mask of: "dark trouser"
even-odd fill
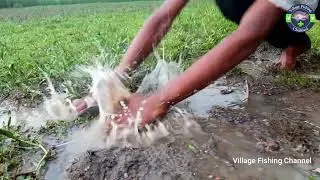
[[[285,20],[285,11],[283,14],[283,18],[277,23],[272,31],[266,39],[266,41],[270,43],[273,46],[278,48],[282,48],[284,49],[290,46],[299,47],[305,47],[309,48],[311,47],[311,43],[310,39],[306,33],[300,33],[290,30]],[[242,17],[249,7],[253,4],[254,0],[216,0],[216,3],[223,15],[228,19],[238,24],[240,23]]]

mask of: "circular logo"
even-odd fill
[[[316,21],[316,17],[313,10],[307,5],[303,4],[299,4],[295,5],[289,9],[286,15],[286,21],[289,27],[292,31],[299,32],[305,32],[311,29],[314,24]]]

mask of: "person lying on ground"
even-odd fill
[[[297,57],[311,48],[311,41],[306,33],[298,33],[290,30],[285,20],[285,14],[288,9],[294,5],[298,1],[289,0],[216,0],[217,5],[225,17],[239,25],[236,30],[229,35],[219,44],[197,60],[194,64],[179,76],[169,82],[156,93],[148,97],[143,96],[135,93],[128,101],[128,106],[132,113],[136,113],[141,106],[143,106],[142,117],[144,123],[151,123],[155,118],[165,116],[170,107],[192,95],[196,92],[204,88],[236,66],[248,57],[265,40],[275,47],[284,49],[277,63],[280,68],[290,70],[295,67]],[[149,54],[153,51],[153,47],[159,44],[162,39],[169,30],[173,22],[187,4],[189,0],[166,0],[162,6],[150,17],[133,41],[116,70],[119,74],[125,74],[138,67]],[[308,5],[315,10],[319,5],[319,0],[300,0],[299,3]],[[81,103],[77,109],[82,111],[87,107]],[[122,116],[124,120],[128,117]],[[143,100],[147,103],[142,104]]]

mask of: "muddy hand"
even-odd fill
[[[110,133],[113,127],[110,121],[105,121],[103,128],[103,130],[104,134],[108,136]]]
[[[298,48],[290,47],[292,48],[288,48],[281,53],[281,56],[278,61],[275,62],[272,66],[274,70],[292,70],[296,67],[297,63],[296,60],[298,55],[299,55],[305,51],[303,48]]]
[[[92,95],[92,93],[89,93],[86,97],[79,99],[77,99],[73,100],[73,105],[75,106],[76,110],[79,114],[80,116],[84,113],[86,113],[89,109],[94,110],[96,109],[91,107],[96,107],[97,105],[96,101],[95,100]],[[90,112],[87,113],[91,114]],[[96,114],[95,112],[94,114]]]
[[[120,125],[129,126],[129,119],[132,121],[138,120],[136,117],[137,112],[139,111],[140,103],[142,103],[144,97],[143,97],[139,95],[134,95],[126,102],[121,101],[120,104],[121,109],[118,113],[111,116],[111,119],[105,120],[103,128],[105,134],[108,135],[109,135],[114,125]]]
[[[93,97],[92,92],[90,92],[86,97],[79,99],[77,99],[73,100],[73,105],[75,106],[76,110],[80,115],[80,116],[85,113],[85,114],[89,114],[90,117],[92,113],[93,114],[95,115],[100,112],[95,112],[99,110],[98,109],[96,101]],[[119,77],[119,78],[123,79],[127,78],[128,75],[126,73],[125,68],[119,66],[114,69],[114,70],[117,74]],[[94,108],[91,108],[92,107]]]
[[[271,67],[275,70],[279,71],[280,70],[293,70],[295,68],[296,64],[295,60],[294,62],[292,61],[288,61],[280,58],[280,59],[276,61],[276,62],[271,65]]]
[[[136,121],[140,121],[140,126],[144,126],[145,124],[149,124],[153,122],[157,117],[162,117],[167,114],[168,108],[163,108],[165,107],[160,104],[159,98],[156,96],[145,97],[139,94],[134,94],[128,101],[127,103],[118,114],[117,117],[116,122],[120,124],[123,124],[128,123],[128,119],[131,118]],[[140,112],[141,114],[140,119],[136,119],[139,118],[136,113]]]

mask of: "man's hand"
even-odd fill
[[[192,95],[196,92],[206,87],[210,83],[220,77],[240,63],[249,56],[268,35],[280,18],[283,18],[284,11],[265,0],[256,0],[243,17],[237,30],[227,37],[218,45],[196,61],[192,66],[179,76],[167,83],[157,94],[160,98],[162,102],[169,102],[173,105]]]
[[[141,126],[152,123],[156,118],[165,116],[169,109],[169,105],[161,103],[160,99],[156,96],[145,97],[139,94],[134,94],[126,103],[126,107],[121,110],[118,114],[116,118],[116,122],[120,124],[124,124],[128,123],[128,118],[133,117],[135,121],[136,120],[137,114],[139,111],[141,112],[142,122]]]
[[[148,57],[151,52],[152,52],[154,47],[158,45],[169,30],[174,20],[185,6],[188,2],[188,0],[166,0],[160,8],[156,11],[153,14],[147,21],[137,35],[131,44],[127,51],[123,57],[122,61],[117,69],[122,73],[127,73],[136,68],[144,59]]]
[[[127,69],[127,68],[120,65],[118,66],[113,70],[120,75],[121,76],[122,76],[126,75]]]

